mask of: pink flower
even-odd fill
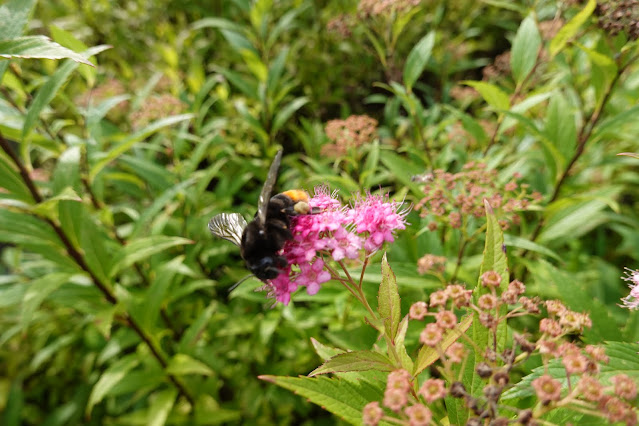
[[[393,231],[405,228],[405,211],[398,212],[401,203],[389,201],[388,196],[374,196],[369,193],[364,197],[359,197],[351,208],[342,206],[335,193],[329,193],[327,186],[315,188],[315,195],[308,201],[313,213],[305,215],[293,216],[291,220],[291,231],[293,238],[287,241],[279,254],[286,258],[288,266],[278,277],[265,283],[270,295],[280,302],[286,304],[290,302],[291,294],[301,286],[306,286],[308,294],[314,295],[320,290],[321,284],[331,279],[331,275],[325,268],[325,260],[329,257],[336,261],[359,258],[363,246],[366,251],[365,256],[378,249],[386,241],[394,241]]]
[[[629,309],[639,309],[639,270],[633,270],[626,268],[626,276],[622,279],[629,283],[630,292],[628,296],[621,299],[623,303],[622,306]]]
[[[383,416],[383,411],[379,405],[379,402],[370,402],[364,407],[363,412],[363,421],[364,425],[371,426],[375,426],[379,423]]]
[[[445,397],[446,393],[445,382],[440,379],[432,379],[432,378],[425,381],[421,387],[419,393],[429,404],[441,398]]]
[[[562,397],[560,396],[561,390],[561,383],[548,375],[544,375],[532,381],[532,387],[534,388],[538,398],[544,403],[552,401],[557,401]]]

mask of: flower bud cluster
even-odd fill
[[[446,223],[453,228],[461,228],[468,217],[480,218],[485,216],[484,200],[487,200],[498,216],[504,217],[499,223],[502,229],[508,229],[510,223],[519,224],[520,220],[517,212],[528,209],[532,201],[538,202],[542,196],[538,193],[528,193],[528,186],[517,182],[518,175],[502,187],[498,185],[497,170],[488,170],[484,163],[468,162],[459,173],[449,173],[439,169],[434,172],[431,180],[424,187],[425,197],[416,205],[416,209],[421,211],[421,217],[432,215],[437,221],[428,225],[431,231],[437,228],[437,222]]]
[[[337,157],[345,155],[350,149],[358,147],[371,142],[376,138],[378,121],[366,115],[352,115],[344,120],[329,120],[325,126],[325,131],[326,135],[332,143],[324,145],[321,151],[322,155],[333,157]]]
[[[611,423],[620,422],[630,425],[637,425],[637,413],[633,408],[637,398],[637,380],[625,374],[617,374],[609,378],[600,374],[600,364],[610,361],[603,347],[575,343],[574,335],[581,333],[592,324],[588,315],[569,310],[564,304],[556,300],[542,301],[524,296],[526,285],[515,279],[507,285],[502,285],[503,277],[495,271],[487,271],[479,278],[481,296],[473,297],[472,291],[459,284],[454,284],[430,294],[429,301],[418,301],[409,308],[409,319],[419,321],[432,318],[420,332],[419,343],[435,350],[442,366],[437,368],[443,378],[428,378],[419,386],[414,377],[402,369],[389,374],[383,405],[398,417],[392,417],[392,422],[402,424],[431,424],[435,410],[431,407],[447,395],[462,399],[472,414],[467,424],[539,424],[537,420],[556,408],[587,410]],[[496,337],[499,324],[517,316],[540,315],[538,339],[516,333],[512,337],[512,346],[499,350],[494,346],[484,348],[474,347],[474,352],[482,355],[482,360],[475,365],[475,374],[484,384],[479,393],[466,389],[451,364],[470,362],[468,347],[475,345],[458,327],[458,320],[465,312],[473,312],[480,324]],[[530,382],[538,404],[529,408],[507,407],[502,397],[507,390],[516,384],[517,375],[512,374],[513,368],[530,357],[534,353],[540,354],[546,373],[537,376]],[[382,407],[376,402],[368,405],[364,412],[364,424],[375,425],[384,418]],[[445,342],[444,337],[456,329],[460,337],[457,342]],[[379,417],[366,417],[366,410],[372,411],[375,406],[378,410]],[[555,367],[550,375],[548,365],[552,363],[563,367],[560,375]],[[637,271],[630,271],[628,280],[639,278]],[[421,423],[409,413],[420,413]],[[507,418],[505,413],[514,413]]]

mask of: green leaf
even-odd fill
[[[9,192],[13,199],[19,200],[29,204],[34,202],[31,193],[16,169],[13,167],[13,163],[1,153],[0,156],[0,188],[2,188]]]
[[[311,377],[323,374],[344,372],[367,371],[371,370],[382,371],[392,371],[396,368],[387,356],[377,352],[371,351],[355,351],[338,354],[331,358],[308,375]]]
[[[178,245],[191,244],[195,243],[191,240],[180,237],[160,236],[153,236],[135,240],[127,243],[122,250],[114,260],[108,275],[109,277],[113,277],[123,269],[133,264],[165,250]]]
[[[551,141],[561,155],[561,162],[558,164],[565,164],[567,158],[571,158],[574,154],[576,146],[577,134],[575,119],[575,112],[562,93],[560,92],[551,97],[547,110],[544,132],[546,138]]]
[[[569,40],[575,36],[581,27],[588,19],[595,9],[597,3],[596,0],[589,0],[585,7],[566,24],[562,27],[551,41],[550,43],[549,50],[552,58],[565,47]]]
[[[534,19],[532,16],[527,16],[522,22],[513,41],[510,61],[511,69],[517,85],[521,85],[535,66],[541,43],[541,37]]]
[[[558,261],[563,262],[562,258],[554,251],[544,246],[537,243],[533,242],[528,239],[508,234],[504,234],[504,241],[507,247],[514,247],[522,249],[539,253],[552,258]]]
[[[5,40],[17,38],[22,34],[23,30],[27,23],[33,9],[37,0],[9,0],[0,6],[0,40]],[[2,80],[5,72],[8,66],[9,61],[0,61],[0,83]]]
[[[462,82],[476,89],[487,103],[497,110],[508,110],[510,107],[510,103],[509,96],[494,84],[481,81],[473,81],[467,80]]]
[[[108,395],[109,391],[117,384],[125,378],[129,372],[139,364],[139,355],[134,353],[121,358],[112,365],[102,374],[92,390],[86,407],[86,414],[89,415],[96,404],[102,401],[104,397]]]
[[[0,209],[0,241],[21,245],[25,245],[31,243],[52,243],[57,246],[61,246],[61,242],[53,230],[45,222],[27,214],[14,212],[7,209]]]
[[[69,280],[72,275],[67,273],[51,273],[30,282],[29,286],[23,297],[21,316],[21,324],[24,331],[30,323],[34,313],[45,299],[54,291]]]
[[[380,401],[383,397],[383,390],[378,386],[374,386],[366,381],[362,380],[355,382],[351,382],[344,379],[336,378],[319,377],[315,378],[303,377],[298,378],[288,377],[268,376],[264,375],[257,378],[271,382],[286,389],[288,389],[318,405],[324,409],[336,415],[345,421],[354,424],[362,424],[362,409],[369,401]]]
[[[5,40],[0,40],[0,57],[8,59],[17,58],[24,58],[29,59],[33,58],[44,59],[69,59],[76,62],[89,65],[95,68],[95,65],[90,62],[81,55],[71,50],[66,48],[44,36],[39,35],[37,36],[26,36]]]
[[[108,164],[130,149],[136,144],[140,142],[156,132],[164,128],[186,120],[193,118],[193,114],[183,114],[164,118],[153,122],[146,127],[135,133],[117,146],[105,153],[103,157],[92,166],[89,174],[89,178],[91,182],[94,180],[98,173],[104,169]]]
[[[328,346],[321,343],[315,339],[311,337],[311,343],[315,351],[319,357],[326,361],[335,356],[339,354],[345,353],[345,351],[341,349]]]
[[[274,117],[272,126],[271,130],[271,134],[275,135],[290,118],[293,114],[303,106],[309,102],[309,99],[306,97],[299,97],[289,103],[278,110]]]
[[[213,376],[214,372],[205,364],[185,354],[176,354],[169,362],[166,371],[169,374],[178,376],[194,374],[208,376]]]
[[[388,263],[386,253],[384,253],[382,260],[382,280],[379,287],[378,298],[378,312],[384,323],[385,330],[384,334],[394,343],[397,333],[401,317],[401,309],[399,291],[394,273]]]
[[[404,85],[406,86],[408,92],[412,91],[412,88],[419,77],[422,73],[431,55],[435,40],[435,32],[431,31],[422,38],[413,48],[409,54],[406,61],[403,72]]]
[[[51,102],[70,75],[77,67],[78,63],[71,60],[67,60],[60,66],[38,91],[27,111],[22,131],[22,137],[25,138],[30,132],[43,109]],[[110,48],[110,46],[95,46],[82,54],[83,57],[93,56],[104,50]]]
[[[177,390],[170,388],[156,393],[150,397],[151,401],[148,412],[148,416],[146,424],[150,426],[163,426],[166,422],[175,402],[177,395]]]
[[[424,345],[421,348],[415,361],[415,367],[412,375],[417,376],[436,361],[440,358],[440,353],[437,349]],[[461,335],[465,333],[471,325],[473,321],[473,315],[468,315],[460,321],[458,326],[451,330],[447,331],[444,335],[440,344],[442,351],[446,351],[449,347],[459,339]]]

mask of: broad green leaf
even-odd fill
[[[23,30],[27,23],[33,9],[37,0],[9,0],[0,5],[0,40],[7,40],[16,38],[23,34]],[[2,81],[5,72],[8,66],[9,61],[0,61],[0,82]]]
[[[508,110],[510,107],[510,103],[509,96],[501,89],[494,84],[481,81],[473,81],[467,80],[462,82],[476,89],[488,104],[497,110]]]
[[[86,414],[89,415],[95,405],[102,401],[104,397],[108,395],[109,391],[117,384],[126,377],[127,374],[139,364],[139,355],[134,353],[133,353],[118,360],[108,368],[104,372],[94,386],[91,392],[86,408]]]
[[[362,424],[362,409],[369,401],[381,401],[383,397],[383,390],[363,380],[356,382],[335,378],[328,378],[323,376],[315,378],[303,377],[297,378],[293,377],[259,376],[260,379],[271,382],[286,389],[288,389],[318,405],[324,409],[336,415],[345,421],[354,424]]]
[[[169,362],[166,371],[169,374],[178,376],[194,374],[208,376],[214,375],[214,372],[205,364],[185,354],[176,354]]]
[[[136,318],[140,319],[141,326],[148,330],[155,326],[155,322],[159,314],[168,289],[173,282],[176,273],[174,265],[182,264],[184,260],[184,256],[178,256],[159,269],[159,272],[149,284],[151,286],[147,289],[142,301],[136,310]]]
[[[14,212],[7,209],[0,209],[0,241],[20,245],[39,242],[40,241],[44,243],[52,243],[61,247],[61,243],[58,237],[48,224],[28,214]]]
[[[536,252],[552,258],[556,260],[561,262],[562,258],[554,251],[544,246],[537,243],[533,242],[528,239],[509,234],[504,234],[504,241],[507,247],[514,247],[530,251]]]
[[[21,313],[21,323],[24,331],[31,321],[34,313],[45,299],[54,291],[69,280],[72,274],[64,273],[51,273],[30,282],[29,286],[24,295]]]
[[[355,351],[338,354],[334,356],[309,374],[309,378],[315,376],[322,374],[346,372],[365,371],[373,370],[380,371],[392,371],[397,368],[388,357],[378,352],[370,351]]]
[[[156,121],[132,135],[123,142],[104,154],[105,155],[92,166],[89,174],[89,178],[91,182],[94,180],[98,173],[104,169],[108,164],[130,149],[136,144],[140,142],[156,132],[164,128],[186,120],[190,120],[194,116],[191,114],[182,114],[164,118]]]
[[[290,118],[293,114],[303,106],[309,102],[309,99],[306,97],[299,97],[279,109],[274,118],[271,130],[271,134],[273,135],[279,131],[282,127]]]
[[[573,157],[576,147],[577,133],[574,108],[568,102],[562,92],[554,94],[550,101],[547,109],[544,132],[546,138],[551,141],[561,155],[562,160],[560,164],[565,164],[567,159]]]
[[[383,321],[385,330],[384,334],[391,340],[391,344],[394,344],[398,329],[401,317],[401,309],[399,291],[394,273],[388,263],[385,252],[382,259],[382,280],[379,287],[378,298],[378,312],[380,317]]]
[[[440,355],[437,349],[423,345],[421,348],[415,361],[415,366],[412,375],[417,376],[436,361],[439,359]],[[440,343],[442,351],[446,351],[452,344],[459,340],[460,336],[466,332],[473,322],[473,315],[468,315],[461,320],[456,328],[448,331],[444,335]]]
[[[565,46],[577,33],[581,27],[588,19],[595,9],[597,4],[596,0],[589,0],[585,7],[567,23],[562,27],[551,41],[550,43],[549,50],[551,57],[553,57],[562,50]]]
[[[36,59],[69,59],[76,62],[89,65],[93,67],[95,66],[81,55],[71,50],[66,48],[44,36],[39,35],[37,36],[26,36],[5,40],[0,40],[0,57],[8,59],[17,58]]]
[[[115,258],[108,275],[109,277],[113,277],[123,269],[130,266],[135,263],[145,259],[157,253],[159,253],[177,245],[193,244],[192,240],[187,239],[180,237],[174,237],[157,235],[128,242],[123,249]]]
[[[56,164],[53,174],[53,189],[55,194],[60,194],[65,188],[72,188],[77,191],[81,190],[80,173],[81,149],[78,145],[70,147],[60,155]]]
[[[513,41],[511,52],[510,64],[514,79],[518,85],[521,85],[531,72],[535,65],[541,44],[541,37],[533,16],[527,16],[522,22]]]
[[[435,40],[435,32],[431,31],[422,38],[413,48],[409,54],[406,61],[403,72],[404,85],[406,86],[408,92],[412,91],[412,88],[419,77],[422,73],[431,55]]]
[[[173,387],[159,392],[151,396],[151,403],[149,407],[146,424],[150,426],[163,426],[166,422],[175,402],[177,391]]]

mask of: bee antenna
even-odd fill
[[[242,283],[248,279],[255,276],[253,275],[255,274],[249,274],[241,279],[236,283],[230,287],[228,291],[229,293],[233,291],[235,289]]]

